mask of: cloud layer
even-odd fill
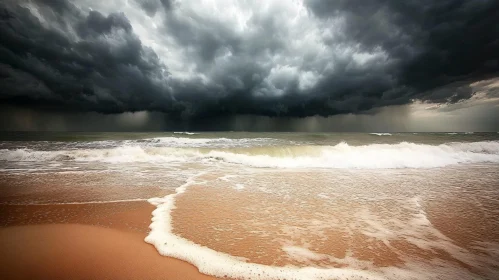
[[[499,30],[496,22],[499,17],[499,2],[492,0],[461,1],[455,0],[430,1],[362,0],[250,1],[187,1],[161,0],[95,1],[44,0],[22,1],[7,0],[0,2],[0,103],[29,106],[51,110],[90,111],[105,113],[116,113],[146,110],[163,112],[173,119],[217,118],[234,115],[250,115],[300,117],[360,113],[384,106],[409,104],[416,100],[434,103],[453,103],[473,97],[472,82],[496,76],[499,70]]]

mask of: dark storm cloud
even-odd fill
[[[2,89],[0,98],[5,102],[55,107],[61,109],[92,110],[104,112],[118,112],[139,110],[145,107],[158,110],[169,106],[170,102],[169,92],[165,90],[163,78],[166,74],[166,68],[151,49],[144,47],[133,32],[130,24],[123,14],[118,13],[105,16],[96,11],[83,14],[67,2],[57,1],[53,8],[45,6],[38,10],[42,13],[46,12],[52,22],[42,22],[26,7],[10,2],[4,3],[0,15],[1,44],[0,49],[1,61],[0,68]]]
[[[174,0],[135,0],[140,6],[147,14],[149,16],[154,16],[159,9],[163,8],[168,11],[169,10],[173,8]]]
[[[373,101],[390,102],[394,97],[386,95],[391,89],[400,90],[395,97],[404,97],[398,102],[409,102],[408,98],[414,97],[433,102],[455,102],[471,96],[471,92],[465,88],[453,85],[447,89],[433,89],[444,86],[457,80],[470,80],[479,79],[489,73],[496,73],[499,69],[496,64],[499,58],[499,31],[497,21],[499,14],[499,1],[406,1],[384,0],[370,1],[348,0],[328,1],[310,0],[306,2],[317,17],[343,16],[345,20],[344,32],[347,40],[359,43],[362,48],[369,50],[380,46],[395,63],[395,67],[384,73],[390,75],[384,78],[378,71],[377,84],[370,80],[363,84],[369,87],[362,96],[375,96]],[[395,79],[396,84],[382,83],[390,79]],[[368,68],[366,75],[377,73]],[[353,89],[349,88],[345,94],[351,93]],[[331,85],[331,79],[325,85]],[[385,96],[390,100],[384,100]]]
[[[90,11],[86,19],[78,26],[78,30],[81,37],[84,38],[92,36],[96,37],[102,34],[108,34],[115,30],[123,29],[127,33],[131,32],[132,28],[127,18],[122,14],[111,14],[106,17],[98,12],[94,11]]]
[[[152,0],[135,0],[119,5],[118,1],[3,1],[0,5],[0,102],[17,105],[40,106],[61,110],[95,111],[107,113],[146,110],[166,112],[170,118],[192,119],[215,118],[231,115],[256,115],[293,117],[322,116],[351,113],[360,113],[385,106],[407,104],[417,100],[441,103],[453,103],[471,98],[475,92],[468,86],[471,82],[496,75],[499,70],[499,2],[491,0],[469,1],[447,0],[438,1],[352,0],[321,1],[306,0],[303,8],[291,1],[269,1],[264,3],[236,2],[229,1],[212,10],[194,1]]]

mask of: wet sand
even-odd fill
[[[136,174],[127,175],[114,172],[107,172],[103,173],[95,172],[73,172],[23,173],[17,174],[13,172],[0,172],[0,205],[9,204],[9,205],[16,204],[22,205],[31,204],[44,204],[79,203],[105,201],[134,200],[140,199],[145,200],[152,197],[161,197],[172,193],[175,187],[183,183],[182,179],[176,180],[170,180],[159,181],[152,179],[150,183],[144,178],[137,178]]]
[[[499,241],[497,217],[499,203],[494,186],[497,176],[493,168],[488,174],[482,170],[480,180],[466,179],[471,173],[449,173],[436,170],[375,171],[281,172],[269,171],[228,176],[223,172],[209,172],[193,179],[200,184],[189,186],[188,191],[177,196],[172,214],[173,234],[223,253],[244,258],[249,262],[262,265],[349,269],[389,274],[396,269],[405,269],[417,273],[417,279],[495,279],[499,266],[496,245]],[[151,183],[138,187],[118,186],[120,181],[108,186],[101,176],[80,178],[80,174],[52,176],[43,174],[0,176],[5,179],[0,196],[0,279],[213,279],[198,272],[196,267],[180,260],[161,256],[155,248],[143,240],[148,233],[154,207],[146,201],[131,201],[136,198],[163,196],[173,193],[173,189],[163,189]],[[418,186],[421,190],[412,195],[410,186]],[[426,194],[427,199],[418,199],[419,193]],[[386,193],[386,199],[369,199],[375,196],[382,197]],[[64,186],[58,185],[58,181],[71,182]],[[336,188],[324,188],[326,182]]]
[[[86,225],[70,224],[60,225],[53,224],[49,225],[34,225],[4,228],[0,230],[0,273],[3,279],[215,279],[199,273],[195,267],[184,262],[177,260],[160,256],[152,246],[144,242],[142,234]]]
[[[216,279],[199,273],[196,267],[176,259],[160,256],[153,246],[144,242],[154,207],[146,202],[131,202],[86,204],[38,205],[0,205],[0,274],[2,279]]]
[[[241,257],[252,263],[282,267],[290,264],[296,267],[335,268],[354,268],[359,270],[385,272],[385,276],[398,269],[420,273],[416,279],[497,279],[498,272],[497,253],[494,248],[499,240],[499,225],[492,214],[497,212],[499,203],[494,196],[482,196],[492,184],[488,184],[484,176],[477,182],[455,175],[449,179],[447,174],[433,170],[425,172],[426,177],[418,176],[418,171],[407,172],[389,171],[385,174],[362,171],[356,174],[354,183],[340,172],[314,173],[266,173],[262,175],[253,175],[247,180],[242,176],[237,178],[238,185],[223,177],[203,175],[196,179],[208,183],[198,186],[190,186],[188,192],[178,195],[172,215],[173,223],[173,233],[193,242],[233,256]],[[426,199],[411,195],[389,196],[385,199],[369,200],[373,188],[380,192],[400,189],[396,178],[409,185],[425,187],[429,193]],[[364,199],[357,199],[346,190],[336,197],[335,191],[323,187],[324,182],[333,182],[337,186],[345,185],[355,190],[354,195],[359,196],[365,193]],[[292,189],[281,195],[278,184],[271,189],[261,187],[264,181],[294,184]],[[438,192],[444,188],[448,190],[465,185],[467,191]]]
[[[0,226],[11,226],[34,225],[45,224],[76,224],[91,225],[100,227],[109,228],[146,235],[150,221],[151,213],[155,207],[144,201],[136,202],[100,203],[82,204],[37,205],[0,205]]]
[[[168,195],[173,190],[162,187],[164,183],[148,182],[144,180],[137,182],[130,177],[117,174],[54,173],[26,174],[2,173],[0,177],[0,261],[0,279],[216,279],[199,273],[196,267],[180,260],[161,256],[154,247],[143,241],[150,229],[151,213],[156,208],[144,200],[136,199]],[[176,185],[180,182],[170,181]]]

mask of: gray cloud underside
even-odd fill
[[[251,115],[302,117],[317,115],[325,116],[348,113],[359,113],[384,106],[408,104],[414,100],[442,103],[453,103],[470,98],[474,93],[469,83],[496,75],[499,69],[499,2],[492,0],[469,1],[447,0],[438,1],[422,0],[418,1],[378,0],[374,1],[346,0],[327,1],[309,0],[301,4],[294,1],[280,1],[250,4],[242,1],[224,9],[221,3],[217,14],[193,1],[153,0],[136,0],[124,8],[116,1],[76,1],[56,0],[18,1],[9,0],[0,2],[0,102],[55,110],[92,111],[107,113],[147,110],[165,112],[172,118],[193,119],[245,114]]]

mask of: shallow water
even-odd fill
[[[11,133],[2,135],[0,145],[0,173],[3,204],[30,204],[75,203],[147,199],[156,206],[150,233],[146,241],[155,245],[159,253],[192,262],[204,273],[224,277],[259,279],[496,279],[499,275],[499,173],[499,133],[421,133],[379,134],[345,133],[333,134],[259,133],[204,133],[122,134],[118,133],[64,134]]]

